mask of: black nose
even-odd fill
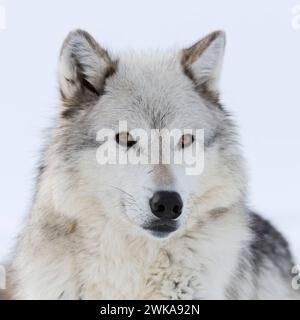
[[[179,217],[182,211],[183,204],[182,200],[180,196],[177,192],[163,191],[158,191],[160,192],[156,192],[150,200],[150,207],[153,214],[159,218],[164,219],[175,219]]]

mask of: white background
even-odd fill
[[[56,62],[62,41],[69,31],[79,27],[88,30],[103,45],[116,50],[131,48],[137,49],[179,47],[189,45],[214,29],[224,29],[227,33],[227,49],[221,86],[225,105],[233,114],[238,124],[249,168],[250,182],[250,202],[252,207],[270,219],[290,240],[294,253],[300,263],[300,84],[300,29],[295,28],[300,18],[292,25],[292,8],[300,4],[300,0],[249,0],[245,1],[223,0],[186,0],[182,1],[168,0],[70,1],[0,0],[6,12],[6,29],[0,29],[0,144],[1,148],[0,169],[0,258],[4,257],[12,246],[23,219],[30,207],[36,163],[43,140],[42,130],[50,126],[57,112]]]

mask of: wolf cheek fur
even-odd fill
[[[86,32],[78,30],[69,34],[62,48],[59,64],[59,78],[61,98],[61,111],[42,159],[42,170],[39,177],[34,202],[25,227],[19,239],[9,273],[9,281],[13,299],[126,299],[145,298],[188,299],[225,299],[286,298],[299,297],[290,285],[292,261],[287,245],[280,234],[268,223],[250,212],[246,205],[246,180],[234,125],[219,101],[218,83],[225,46],[224,32],[214,32],[187,49],[167,54],[125,54],[115,59]],[[188,128],[205,130],[205,168],[201,176],[186,176],[181,169],[172,165],[118,166],[101,166],[96,162],[95,155],[99,144],[96,140],[97,131],[106,127],[116,129],[119,120],[126,120],[130,128],[157,129]],[[159,240],[142,227],[155,219],[148,202],[154,193],[162,190],[178,194],[184,206],[176,222],[177,231]]]

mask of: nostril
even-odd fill
[[[165,210],[165,206],[163,205],[159,205],[157,209],[157,212],[164,212]]]
[[[181,207],[177,205],[175,207],[174,205],[173,211],[174,213],[179,214],[181,213]]]

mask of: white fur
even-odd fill
[[[106,81],[106,93],[86,115],[82,113],[74,120],[59,119],[57,127],[52,132],[50,145],[45,152],[43,163],[46,168],[40,177],[36,197],[24,231],[18,244],[10,272],[14,298],[21,299],[223,299],[229,298],[227,289],[234,283],[240,293],[240,297],[245,299],[270,297],[276,290],[276,299],[288,296],[285,283],[272,268],[262,285],[254,286],[251,271],[242,279],[234,281],[242,254],[248,251],[253,235],[249,227],[249,217],[245,202],[245,176],[240,151],[231,134],[231,124],[216,107],[210,105],[196,92],[192,83],[184,74],[180,62],[180,52],[168,55],[121,55],[117,73]],[[203,128],[209,138],[220,127],[223,139],[206,150],[205,157],[205,168],[202,176],[186,176],[182,166],[169,165],[163,174],[157,174],[157,168],[151,165],[139,166],[100,166],[96,161],[96,150],[92,148],[73,149],[84,135],[96,137],[97,130],[104,127],[115,128],[117,120],[127,120],[131,129],[138,127],[151,130],[149,111],[150,106],[154,114],[167,114],[166,128]],[[142,229],[142,225],[153,217],[149,207],[149,199],[154,192],[161,189],[178,191],[182,195],[184,207],[179,230],[165,239],[156,239]],[[224,49],[224,35],[220,34],[192,66],[197,77],[216,80]],[[96,78],[102,76],[103,66],[84,39],[79,39],[76,35],[70,41],[80,41],[79,57],[85,66],[85,75],[93,85],[98,83]],[[63,50],[60,62],[60,81],[62,90],[67,97],[74,95],[79,85],[73,66],[70,62],[70,47],[67,43]],[[129,193],[135,202],[134,206],[125,195]],[[65,81],[68,77],[75,82],[71,85]],[[170,175],[171,181],[164,179],[164,174]]]

